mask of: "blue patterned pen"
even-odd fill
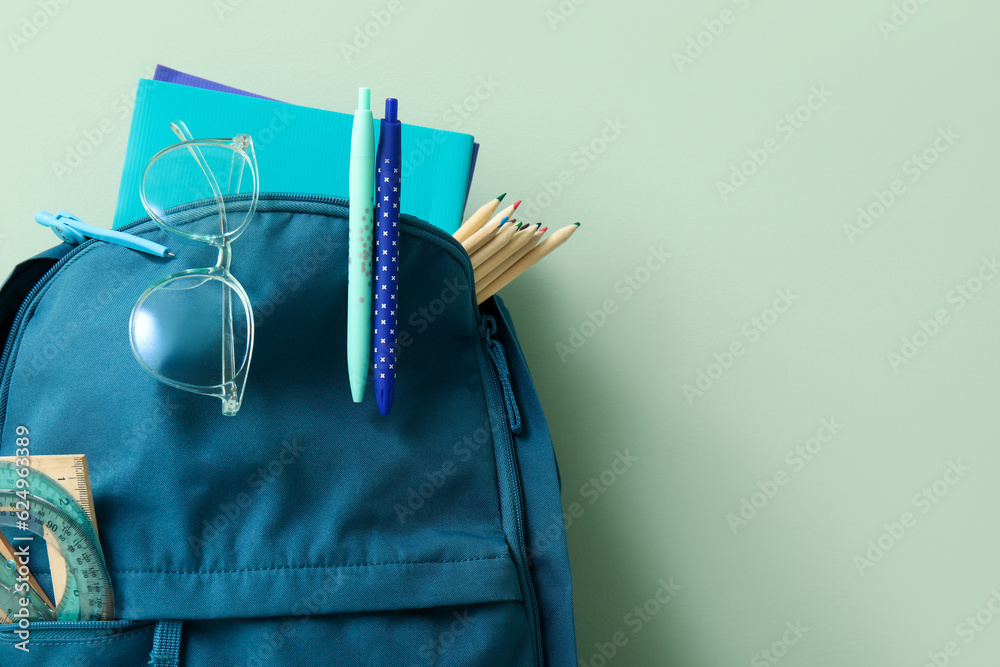
[[[376,162],[376,264],[374,306],[374,386],[378,408],[381,414],[387,415],[391,408],[394,396],[396,371],[396,346],[398,275],[398,257],[401,150],[401,125],[397,118],[397,99],[388,98],[385,107],[385,118],[381,120]]]

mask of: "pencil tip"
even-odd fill
[[[509,216],[505,216],[507,217],[502,218],[500,222],[501,225],[505,224],[509,219]]]
[[[513,211],[514,209],[515,211],[522,201],[523,200],[518,200],[513,206]]]
[[[504,193],[502,194],[496,198],[498,202],[502,201],[506,194],[507,193]]]
[[[579,226],[580,226],[581,223],[579,222],[575,222],[574,225]]]

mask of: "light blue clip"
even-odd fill
[[[135,250],[141,251],[161,257],[174,256],[167,247],[141,238],[134,235],[113,230],[95,227],[81,221],[75,216],[63,211],[53,215],[44,211],[40,211],[35,214],[35,222],[50,227],[56,235],[65,242],[75,245],[82,243],[89,238],[101,240]]]

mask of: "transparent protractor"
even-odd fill
[[[89,523],[81,524],[73,520],[66,512],[44,499],[33,494],[26,494],[29,505],[29,517],[27,521],[17,518],[19,502],[23,508],[24,500],[13,491],[0,489],[0,525],[21,528],[55,543],[66,565],[67,579],[65,590],[56,607],[56,621],[80,621],[107,620],[113,618],[113,598],[110,579],[99,544]]]
[[[28,467],[28,477],[22,478],[18,473],[19,467],[14,462],[6,461],[0,461],[0,489],[16,490],[21,489],[47,500],[61,509],[82,525],[90,526],[90,520],[85,511],[71,494],[65,488],[52,478],[36,469]],[[18,480],[24,480],[19,487]]]
[[[8,506],[7,499],[2,497],[10,491],[0,491],[0,526],[12,526],[45,537],[45,519],[35,515],[33,506],[29,514],[29,518],[25,520],[18,519],[17,514],[23,511],[23,506],[16,503],[28,503],[29,508],[37,500],[42,501],[31,494],[22,492],[24,498],[14,493],[13,508]],[[68,576],[63,596],[66,605],[59,605],[54,612],[48,612],[49,620],[59,620],[60,609],[64,613],[71,614],[79,612],[79,605],[73,600],[80,597],[76,581]],[[17,584],[24,584],[25,580],[18,581],[18,575],[16,571],[20,564],[16,564],[12,561],[7,561],[7,565],[0,574],[0,587],[15,592],[22,589],[15,588]],[[30,551],[27,565],[30,569],[35,558]],[[28,621],[38,621],[44,618],[31,615]],[[38,605],[28,605],[34,611]],[[10,619],[15,617],[5,611]],[[19,601],[15,600],[15,604],[19,607]]]
[[[55,480],[37,469],[28,467],[28,477],[22,478],[18,473],[19,467],[12,461],[0,461],[0,489],[25,490],[47,500],[65,511],[76,521],[82,525],[90,526],[91,522],[84,509],[71,494],[71,493]],[[65,585],[65,579],[63,571],[54,574],[52,585],[56,595]],[[98,540],[96,545],[101,548]]]
[[[18,564],[11,560],[0,563],[0,610],[10,620],[16,622],[19,618],[16,614],[21,613],[22,606],[19,600],[27,598],[28,621],[56,621],[55,613],[41,597],[27,584],[17,581],[17,572]]]

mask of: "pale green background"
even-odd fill
[[[961,667],[995,666],[1000,658],[1000,619],[968,637],[958,625],[985,607],[1000,579],[998,414],[1000,405],[1000,280],[990,281],[959,311],[953,289],[969,280],[1000,245],[997,201],[999,8],[996,2],[962,0],[897,3],[920,10],[887,38],[878,26],[892,17],[893,0],[824,3],[769,0],[668,3],[587,1],[554,26],[546,15],[558,2],[467,3],[407,0],[369,45],[349,58],[341,51],[387,2],[301,3],[246,0],[222,15],[212,2],[69,2],[16,53],[9,40],[41,1],[6,0],[0,10],[3,143],[1,269],[54,244],[55,237],[31,221],[34,210],[67,208],[93,224],[110,225],[129,125],[120,105],[158,62],[298,103],[350,112],[358,84],[404,100],[405,121],[470,132],[483,144],[471,200],[477,205],[504,190],[526,202],[520,218],[556,226],[583,221],[572,241],[502,293],[513,314],[550,426],[562,469],[564,507],[579,502],[585,512],[568,529],[579,645],[584,663],[620,629],[628,640],[609,664],[707,666],[769,664],[754,656],[782,638],[787,621],[809,630],[780,660],[781,666],[920,665],[955,640]],[[898,178],[906,190],[870,229],[851,243],[843,227]],[[783,471],[788,482],[734,535],[725,518],[765,480]],[[771,137],[779,150],[725,202],[716,184]],[[917,519],[880,561],[860,574],[854,560],[907,510]],[[941,308],[949,319],[911,361],[894,370],[888,357]],[[745,352],[692,404],[682,391],[736,340]],[[785,459],[831,416],[843,429],[800,471]],[[919,180],[911,181],[904,165],[949,127],[959,138]],[[681,72],[673,57],[726,8],[734,20]],[[59,182],[53,165],[104,120],[111,130],[87,158]],[[561,360],[556,347],[609,298],[616,309],[576,352]],[[925,514],[912,498],[958,460],[970,470]],[[670,578],[683,588],[637,632],[625,616]],[[813,85],[833,95],[787,140],[775,123],[807,100]],[[756,342],[743,333],[784,288],[797,300]],[[630,297],[616,286],[661,247],[672,256]],[[612,465],[618,450],[639,459],[601,495],[580,487]],[[577,150],[597,139],[609,118],[626,126],[583,171]],[[475,94],[481,77],[498,83],[464,119],[448,111]],[[572,180],[555,199],[539,198],[564,169]]]

